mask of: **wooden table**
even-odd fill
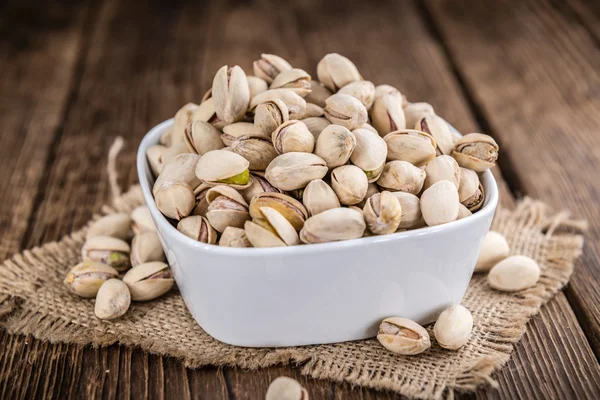
[[[569,286],[535,316],[508,364],[496,375],[500,389],[481,388],[473,398],[600,398],[600,284],[600,71],[600,3],[592,0],[530,1],[431,0],[427,1],[327,2],[312,0],[290,2],[234,1],[219,3],[160,1],[146,4],[122,0],[53,1],[43,6],[32,0],[7,0],[0,5],[0,167],[4,177],[0,182],[0,255],[5,258],[21,250],[56,239],[83,225],[108,198],[109,189],[105,169],[106,153],[115,136],[122,135],[129,141],[120,165],[123,186],[136,181],[134,157],[138,141],[151,126],[172,116],[183,103],[199,100],[220,65],[237,63],[248,71],[261,52],[280,54],[294,65],[314,73],[317,61],[328,52],[340,52],[353,60],[367,79],[396,86],[413,101],[427,101],[462,132],[479,131],[491,133],[501,145],[501,187],[505,206],[524,194],[539,198],[558,208],[566,208],[591,221],[586,246]],[[291,365],[255,371],[208,368],[188,371],[179,361],[117,346],[99,349],[48,343],[4,333],[0,333],[0,398],[121,397],[251,399],[262,398],[270,381],[280,375],[292,375],[307,387],[313,399],[388,399],[395,395],[305,378]]]

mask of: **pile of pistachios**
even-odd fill
[[[154,299],[168,292],[175,283],[170,268],[165,262],[165,255],[148,208],[141,206],[133,210],[132,214],[123,213],[109,214],[93,222],[87,231],[86,240],[81,250],[82,262],[71,269],[63,282],[71,292],[85,298],[95,298],[95,315],[101,319],[113,319],[124,315],[129,308],[132,301],[145,301]]]
[[[412,103],[397,89],[389,85],[376,86],[362,77],[354,63],[343,55],[327,54],[316,66],[317,80],[276,55],[264,54],[253,65],[254,76],[249,76],[238,66],[223,66],[214,77],[213,84],[198,104],[188,103],[176,113],[172,127],[162,135],[160,143],[148,149],[147,158],[156,177],[153,192],[157,208],[187,236],[206,243],[235,247],[268,247],[331,242],[443,224],[468,216],[482,207],[486,195],[478,174],[495,165],[499,149],[492,137],[479,133],[459,134],[426,103]]]

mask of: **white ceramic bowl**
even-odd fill
[[[338,342],[368,338],[376,335],[379,322],[388,316],[402,316],[423,324],[431,322],[449,305],[460,302],[466,291],[484,236],[488,232],[498,201],[497,185],[490,171],[483,173],[482,182],[486,192],[486,200],[482,209],[470,217],[440,226],[424,228],[412,231],[339,242],[278,248],[245,249],[220,247],[197,242],[177,231],[155,206],[152,195],[153,178],[145,155],[148,148],[159,141],[160,134],[171,127],[172,119],[155,126],[145,137],[138,150],[137,165],[140,183],[179,289],[188,308],[201,327],[214,338],[232,345],[255,347],[292,346]]]

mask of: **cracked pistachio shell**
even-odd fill
[[[471,169],[478,172],[482,172],[494,166],[498,156],[499,147],[493,138],[487,135],[478,133],[471,133],[464,136],[457,142],[452,155],[458,162],[461,167]]]
[[[318,179],[310,182],[306,187],[303,192],[302,200],[304,205],[310,216],[318,214],[329,209],[337,208],[341,207],[339,200],[331,187],[327,183],[320,179]]]
[[[228,226],[223,232],[220,238],[219,242],[219,246],[226,247],[247,248],[253,246],[250,242],[244,229]]]
[[[240,193],[228,186],[220,185],[212,188],[207,191],[206,196],[208,207],[206,217],[215,230],[222,233],[226,227],[231,226],[241,228],[246,220],[250,219],[250,215],[248,209],[248,205]]]
[[[399,230],[404,229],[414,229],[425,225],[420,208],[420,199],[416,195],[406,192],[391,192],[397,198],[401,205],[402,213],[401,221],[398,227]]]
[[[191,121],[202,121],[210,123],[218,129],[222,129],[227,124],[218,117],[215,111],[214,99],[211,97],[202,102],[198,107],[192,114]]]
[[[247,76],[248,86],[249,84],[250,97],[251,99],[258,94],[268,90],[268,85],[266,81],[258,77],[254,76]]]
[[[303,243],[311,244],[353,239],[362,237],[366,227],[362,213],[358,211],[348,208],[341,207],[327,210],[322,212],[307,219],[300,233],[300,238]]]
[[[406,124],[404,112],[402,106],[402,100],[400,97],[390,94],[384,94],[376,98],[370,111],[372,123],[375,128],[382,137],[391,132],[405,129],[407,125]]]
[[[82,247],[81,254],[83,260],[89,260],[103,263],[112,267],[119,272],[123,272],[130,268],[130,246],[123,240],[108,236],[95,236],[88,238]]]
[[[376,181],[380,176],[383,170],[387,155],[387,144],[377,133],[364,128],[360,128],[353,131],[356,141],[356,146],[350,158],[351,162],[365,172],[370,183]]]
[[[324,84],[329,89],[334,92],[336,92],[341,88],[351,82],[363,80],[354,63],[347,58],[337,53],[331,53],[324,56],[319,62],[317,66],[317,72],[318,80]]]
[[[211,225],[206,217],[198,215],[194,215],[182,219],[177,226],[177,230],[192,239],[201,242],[211,244],[215,244],[217,239],[217,232]]]
[[[375,194],[368,199],[363,209],[363,213],[366,225],[370,232],[374,234],[381,235],[394,233],[398,228],[401,220],[402,210],[399,200],[391,193],[387,191]]]
[[[123,213],[116,213],[104,216],[94,221],[89,227],[86,236],[88,238],[96,236],[109,236],[125,240],[131,236],[131,225],[132,221],[130,215]]]
[[[270,207],[260,207],[260,212],[263,218],[258,218],[251,221],[247,221],[245,225],[245,229],[249,240],[254,247],[271,247],[290,246],[300,244],[298,234],[295,229],[287,219],[275,209]]]
[[[306,102],[315,104],[320,107],[325,107],[325,100],[333,94],[327,87],[320,82],[314,79],[310,81],[311,87],[311,91],[305,98]]]
[[[435,226],[457,220],[459,210],[458,191],[455,185],[451,181],[443,180],[435,183],[421,194],[421,210],[424,220],[428,226]]]
[[[281,190],[288,191],[299,189],[304,187],[311,181],[315,179],[322,179],[328,171],[326,162],[315,154],[300,152],[291,152],[282,154],[277,157],[270,163],[265,172],[265,178],[275,187]]]
[[[304,115],[306,108],[306,101],[299,95],[288,89],[283,89],[270,89],[255,96],[250,103],[250,107],[253,111],[259,104],[278,99],[284,102],[288,109],[289,115],[289,119],[299,119]]]
[[[495,265],[509,256],[510,248],[504,236],[497,232],[493,231],[489,231],[485,236],[475,267],[475,272],[488,271]]]
[[[156,191],[167,182],[178,182],[186,184],[193,189],[197,187],[200,183],[200,181],[195,173],[196,166],[200,159],[200,155],[189,153],[184,153],[177,155],[173,161],[165,165],[161,173],[156,180],[153,187],[153,194],[156,195]]]
[[[245,189],[250,186],[249,175],[249,161],[240,155],[231,151],[223,150],[216,150],[205,153],[198,162],[196,166],[195,172],[197,176],[201,181],[210,185],[224,184],[232,187],[236,189]]]
[[[338,91],[338,93],[347,94],[352,96],[356,98],[364,105],[367,110],[370,109],[375,99],[375,87],[373,83],[369,81],[356,81],[347,84]]]
[[[365,198],[368,187],[368,180],[364,172],[359,168],[353,165],[345,165],[333,169],[331,173],[331,179],[332,187],[338,198],[341,204],[348,205],[354,205],[360,203]]]
[[[507,258],[501,261],[490,270],[487,277],[488,284],[493,288],[502,291],[511,292],[523,290],[533,286],[538,282],[541,274],[540,268],[536,261],[526,256],[520,255],[515,255]]]
[[[350,130],[357,129],[367,121],[367,110],[363,104],[356,98],[346,94],[335,94],[326,100],[326,105],[324,109],[325,116],[331,123],[343,126]]]
[[[460,172],[459,201],[472,212],[477,211],[483,204],[485,197],[484,189],[476,172],[465,168],[460,167]]]
[[[112,278],[104,282],[98,291],[96,298],[94,312],[97,317],[104,320],[108,320],[117,318],[125,314],[129,308],[131,301],[131,296],[127,284],[120,280]]]
[[[231,145],[231,151],[243,157],[249,161],[249,169],[255,171],[264,171],[269,164],[278,154],[270,140],[263,136],[247,135],[236,138]]]
[[[254,111],[254,126],[262,132],[264,136],[271,137],[272,134],[280,125],[289,120],[289,112],[285,103],[279,99],[275,99],[259,104]]]
[[[333,124],[326,127],[320,134],[316,142],[315,153],[324,160],[325,160],[329,168],[334,168],[346,164],[350,158],[356,146],[357,141],[353,133],[343,126]]]
[[[131,226],[134,236],[145,232],[156,232],[156,228],[148,207],[144,205],[135,208],[130,215],[132,222]]]
[[[307,96],[311,90],[311,76],[304,70],[296,68],[293,68],[288,70],[280,72],[273,80],[270,86],[271,89],[281,88],[290,90],[302,97]]]
[[[291,70],[292,66],[288,62],[282,58],[278,56],[270,54],[261,54],[261,58],[253,62],[253,68],[254,74],[258,77],[262,79],[270,85],[276,77],[283,71]]]
[[[375,87],[375,97],[379,97],[383,95],[392,95],[400,98],[403,102],[403,106],[404,106],[405,98],[398,89],[390,85],[386,84],[382,84]]]
[[[178,110],[174,117],[173,125],[171,129],[170,140],[170,145],[177,143],[184,143],[185,130],[188,125],[192,122],[192,118],[193,112],[198,109],[198,105],[194,103],[188,103]]]
[[[377,339],[385,348],[394,353],[404,355],[414,355],[419,354],[430,348],[431,344],[430,338],[428,333],[422,326],[411,320],[405,318],[395,317],[391,317],[383,320],[379,328]]]
[[[278,189],[273,186],[263,177],[255,174],[251,174],[250,179],[252,184],[246,189],[240,192],[248,204],[253,198],[261,193],[268,192],[273,192],[282,193],[282,191]]]
[[[377,193],[381,193],[380,192],[379,186],[375,183],[369,183],[367,188],[367,192],[364,199],[360,202],[356,204],[356,207],[360,209],[361,213],[365,205],[367,200],[372,196]]]
[[[221,136],[221,132],[208,122],[200,121],[194,121],[186,128],[185,135],[185,142],[190,152],[201,155],[209,151],[222,149],[224,146]]]
[[[179,154],[189,153],[187,146],[184,141],[182,141],[173,144],[162,152],[160,156],[159,163],[159,170],[159,176],[164,166],[174,161],[174,160]]]
[[[307,104],[305,112],[301,119],[303,119],[317,117],[323,117],[324,115],[324,109],[321,107],[312,103],[307,103]]]
[[[398,130],[387,134],[384,138],[386,142],[388,150],[387,160],[392,161],[406,161],[411,163],[418,167],[423,166],[427,164],[436,157],[436,144],[434,139],[428,134],[424,132],[413,130]]]
[[[322,117],[312,117],[300,120],[306,125],[308,130],[310,131],[316,141],[319,135],[325,128],[331,124],[326,118]]]
[[[227,66],[223,66],[216,74],[213,81],[212,92],[212,98],[214,102],[215,111],[220,120],[228,124],[241,120],[244,116],[248,108],[250,100],[250,94],[249,87],[245,72],[238,65],[231,68]]]
[[[87,260],[79,264],[78,264],[71,269],[63,282],[71,292],[79,296],[87,298],[92,298],[96,296],[101,285],[109,279],[118,277],[118,272],[113,268],[107,265],[89,260]]]
[[[270,138],[270,135],[265,135],[262,130],[257,127],[252,123],[248,122],[237,122],[232,124],[228,125],[223,128],[223,133],[221,137],[223,143],[227,146],[231,146],[234,140],[242,136],[262,136],[266,138]]]
[[[150,166],[154,176],[158,176],[164,166],[162,160],[162,155],[168,148],[160,144],[155,144],[157,145],[150,146],[146,152],[146,157]]]
[[[170,290],[174,283],[173,275],[168,265],[162,262],[150,262],[138,265],[129,270],[123,277],[123,281],[127,284],[133,301],[145,301],[154,299],[166,293]]]
[[[473,325],[473,318],[468,309],[460,305],[452,305],[441,313],[433,328],[434,335],[439,345],[444,348],[452,350],[457,350],[468,342],[471,336]]]
[[[260,209],[264,207],[269,207],[275,209],[289,221],[296,231],[298,231],[302,228],[305,221],[308,217],[308,212],[302,203],[288,195],[282,193],[264,192],[253,198],[249,207],[250,214],[253,219],[264,219]]]
[[[299,152],[312,153],[315,145],[315,141],[313,136],[304,123],[298,120],[289,120],[278,127],[272,134],[271,138],[276,151],[280,154],[295,152]]]
[[[196,203],[193,189],[187,184],[183,182],[173,181],[167,181],[157,188],[154,195],[157,208],[166,216],[173,219],[178,220],[189,215],[194,208]]]
[[[208,203],[206,199],[206,192],[213,186],[203,183],[194,190],[196,204],[194,208],[191,213],[191,215],[196,215],[205,216],[208,209]]]
[[[417,121],[426,116],[431,115],[435,115],[433,107],[429,103],[421,102],[416,103],[408,103],[404,104],[404,112],[406,124],[407,127],[412,127],[416,125]]]
[[[454,147],[454,140],[448,124],[444,119],[436,115],[428,115],[419,119],[415,125],[415,129],[430,134],[435,140],[437,147],[437,154],[451,155]]]
[[[146,232],[134,237],[131,244],[131,265],[134,266],[147,262],[156,261],[165,261],[166,259],[160,240],[156,232]]]
[[[462,204],[459,204],[459,210],[457,220],[459,220],[467,217],[472,215],[472,212]]]
[[[416,195],[422,190],[426,176],[425,171],[406,161],[390,161],[384,165],[383,171],[376,183],[383,189],[406,192]]]
[[[425,167],[426,177],[424,187],[426,189],[436,182],[442,180],[447,180],[453,182],[458,189],[460,184],[461,172],[459,165],[451,156],[443,155],[437,157],[427,164],[426,169]]]
[[[282,376],[275,379],[269,386],[266,395],[265,400],[309,400],[309,395],[305,388],[302,387],[301,384],[294,379],[288,377]]]

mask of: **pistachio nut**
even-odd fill
[[[356,98],[346,94],[334,94],[326,100],[326,104],[324,108],[325,116],[331,123],[343,126],[350,130],[353,130],[358,128],[367,121],[367,110],[363,104]]]
[[[178,110],[174,117],[173,125],[171,129],[170,140],[169,139],[171,146],[177,143],[184,143],[185,130],[191,121],[192,123],[192,118],[193,112],[198,109],[198,105],[194,103],[188,103]]]
[[[323,117],[324,115],[324,109],[321,107],[312,103],[307,103],[307,104],[304,115],[303,114],[302,119],[317,117]]]
[[[337,53],[331,53],[324,56],[319,62],[317,66],[317,74],[319,81],[332,91],[336,92],[341,88],[351,82],[363,80],[354,63],[347,58]]]
[[[87,238],[87,239],[82,248],[81,253],[83,260],[89,260],[103,263],[112,267],[119,272],[123,272],[130,268],[130,246],[124,241],[120,239],[108,236],[95,236]]]
[[[268,90],[268,85],[266,81],[265,80],[255,76],[247,76],[248,86],[249,84],[250,99],[251,99],[258,94]]]
[[[144,205],[135,208],[130,214],[132,222],[131,226],[134,236],[148,231],[155,232],[156,228],[148,207]]]
[[[262,136],[266,138],[270,138],[270,134],[268,135],[264,134],[260,128],[249,122],[237,122],[232,124],[227,125],[223,128],[223,132],[221,138],[223,142],[226,146],[231,146],[233,142],[239,137],[244,136]]]
[[[260,104],[255,108],[254,115],[254,126],[262,132],[265,136],[270,137],[275,130],[282,124],[289,120],[289,112],[285,103],[279,99],[274,99]]]
[[[154,176],[158,176],[164,166],[162,160],[162,155],[168,148],[160,144],[156,144],[149,147],[146,153],[146,157]]]
[[[420,205],[420,199],[416,195],[406,192],[397,191],[399,192],[391,192],[397,198],[401,205],[402,213],[401,220],[398,229],[414,229],[425,225],[422,216]]]
[[[222,149],[224,146],[221,136],[221,132],[208,122],[200,121],[194,121],[186,128],[185,135],[185,142],[190,152],[201,155],[209,151]]]
[[[475,272],[488,271],[495,265],[509,256],[510,250],[509,245],[504,236],[497,232],[493,231],[489,231],[484,238],[475,267]]]
[[[172,129],[168,129],[168,130],[162,132],[160,137],[159,140],[159,144],[167,147],[171,145],[171,141]]]
[[[446,180],[442,180],[435,183],[421,194],[421,210],[425,223],[429,226],[434,226],[450,222],[456,220],[458,216],[459,205],[458,196],[458,191],[454,183]]]
[[[383,94],[375,99],[370,112],[373,125],[380,135],[384,136],[390,132],[400,130],[404,130],[406,127],[405,115],[402,106],[402,100],[400,97],[390,94]]]
[[[280,125],[272,134],[272,141],[275,148],[278,153],[281,154],[293,152],[299,152],[312,153],[315,145],[315,141],[313,136],[304,123],[298,120],[290,120]]]
[[[240,192],[248,204],[252,199],[256,196],[261,193],[268,192],[273,192],[282,193],[282,191],[278,189],[273,186],[263,177],[255,174],[251,174],[250,179],[252,184],[246,189]]]
[[[270,140],[263,136],[247,135],[236,138],[231,145],[231,151],[243,157],[249,161],[249,169],[255,171],[264,171],[269,164],[278,154]]]
[[[383,95],[392,95],[397,97],[401,99],[403,107],[404,107],[406,100],[405,96],[402,95],[400,91],[396,88],[390,85],[386,84],[382,84],[375,87],[375,97],[379,97]]]
[[[228,186],[220,185],[207,190],[206,197],[208,204],[208,209],[206,217],[212,226],[219,232],[223,232],[227,226],[231,226],[240,228],[244,226],[244,222],[251,218],[248,209],[248,205],[240,193]]]
[[[441,313],[433,328],[434,335],[439,345],[444,348],[452,350],[456,350],[466,344],[470,338],[473,327],[473,318],[469,310],[461,305],[452,305]]]
[[[206,216],[206,212],[208,211],[208,203],[206,199],[206,192],[213,186],[203,183],[194,190],[195,199],[196,203],[194,208],[191,213],[191,215],[195,215]]]
[[[247,248],[252,246],[248,238],[245,230],[240,228],[230,226],[226,227],[221,236],[219,242],[219,246],[226,247]]]
[[[404,129],[388,133],[384,138],[386,142],[388,150],[387,160],[398,160],[407,161],[418,167],[425,165],[436,157],[436,144],[434,139],[428,134],[424,132]]]
[[[448,124],[444,119],[436,115],[428,115],[419,119],[415,125],[415,129],[430,134],[434,139],[437,146],[437,154],[451,155],[454,147],[454,142],[452,134]]]
[[[165,261],[166,259],[158,234],[155,232],[147,232],[134,236],[131,245],[131,265],[136,266],[143,263],[154,261]]]
[[[170,290],[174,283],[173,275],[168,265],[162,262],[148,262],[132,268],[124,275],[123,280],[127,285],[129,289],[132,301],[145,301],[154,299],[161,296]]]
[[[316,179],[309,183],[304,190],[302,199],[309,216],[313,216],[329,209],[336,208],[341,206],[338,198],[334,191],[327,183],[320,179]]]
[[[195,171],[198,178],[203,182],[211,185],[224,184],[232,187],[236,189],[245,189],[250,186],[249,175],[249,161],[240,155],[230,151],[224,150],[213,150],[204,154],[197,164]]]
[[[387,144],[377,133],[364,128],[354,129],[353,133],[356,139],[356,146],[350,158],[351,162],[365,172],[370,183],[379,179],[384,167],[387,155]]]
[[[416,125],[417,121],[426,116],[431,115],[435,115],[433,107],[429,103],[421,102],[416,103],[408,103],[403,105],[406,124],[407,127],[412,127]]]
[[[328,171],[326,162],[315,154],[300,152],[291,152],[282,154],[277,157],[270,163],[265,172],[265,178],[275,187],[281,190],[289,191],[305,187],[311,180],[323,178]]]
[[[377,182],[380,187],[392,191],[401,191],[411,193],[415,195],[421,192],[427,174],[421,169],[406,161],[390,161],[384,165],[383,171]]]
[[[171,163],[177,156],[182,154],[190,152],[184,140],[173,144],[167,148],[161,153],[158,168],[159,176],[165,165]]]
[[[351,82],[346,85],[339,90],[338,93],[347,94],[352,96],[356,98],[364,105],[367,110],[371,108],[375,99],[375,87],[373,83],[369,81],[357,81]]]
[[[353,133],[343,126],[333,124],[326,127],[320,134],[316,142],[315,153],[324,160],[325,160],[329,168],[334,168],[346,164],[350,158],[356,146],[357,141]]]
[[[90,260],[86,260],[72,268],[69,272],[64,281],[64,283],[71,292],[79,296],[87,298],[92,298],[96,296],[101,285],[109,279],[118,277],[118,272],[113,268],[105,264],[96,262]]]
[[[258,77],[262,79],[270,85],[276,77],[283,71],[291,70],[292,66],[288,62],[282,58],[278,56],[270,54],[261,54],[261,58],[253,63],[254,74]]]
[[[201,242],[211,244],[215,244],[217,240],[217,232],[211,225],[206,217],[198,215],[194,215],[182,219],[177,225],[177,230],[192,239]]]
[[[254,197],[250,203],[249,210],[250,214],[253,219],[265,219],[260,210],[265,207],[273,208],[289,221],[296,231],[299,231],[303,226],[305,221],[308,217],[308,212],[302,203],[288,195],[282,193],[268,192],[264,192]]]
[[[450,156],[444,155],[440,155],[427,164],[426,169],[425,167],[426,177],[424,187],[426,189],[436,182],[442,180],[447,180],[453,182],[458,189],[460,185],[461,170],[455,159]]]
[[[293,68],[288,70],[280,72],[273,80],[270,86],[271,89],[281,88],[290,90],[302,97],[307,96],[311,90],[311,76],[304,70],[296,68]]]
[[[131,296],[127,284],[118,279],[112,278],[103,283],[98,292],[96,298],[94,311],[96,316],[101,319],[106,320],[114,319],[124,315],[129,308],[131,301]]]
[[[166,216],[173,219],[178,220],[190,215],[195,206],[196,202],[193,189],[187,183],[176,181],[168,181],[161,184],[155,191],[154,195],[157,208]]]
[[[308,400],[309,398],[308,392],[301,385],[301,384],[294,379],[288,377],[282,376],[275,379],[269,386],[266,395],[265,400]]]
[[[472,212],[466,207],[462,204],[459,204],[459,210],[457,220],[459,220],[467,217],[472,215]]]
[[[300,244],[298,234],[295,229],[287,219],[276,210],[270,207],[260,207],[259,211],[263,218],[257,218],[251,221],[246,221],[244,226],[248,239],[253,247],[259,248],[262,247],[275,247],[290,246]]]
[[[216,113],[215,108],[214,99],[211,97],[201,103],[196,110],[192,113],[191,120],[194,121],[204,121],[210,123],[218,129],[222,129],[226,125],[225,121],[221,120]]]
[[[472,212],[476,211],[482,206],[485,199],[485,191],[476,172],[465,168],[460,167],[460,172],[459,201]]]
[[[90,224],[86,236],[88,238],[96,236],[109,236],[125,240],[130,238],[131,234],[131,226],[132,220],[129,214],[123,213],[116,213],[114,214],[109,214],[102,217]]]
[[[306,101],[296,93],[288,89],[270,89],[255,96],[250,103],[250,107],[253,111],[259,104],[278,99],[282,100],[286,105],[288,109],[290,119],[299,119],[305,114],[306,106]]]
[[[333,94],[327,87],[320,82],[313,79],[310,83],[311,92],[304,98],[308,103],[312,103],[322,108],[325,107],[325,100]]]
[[[342,205],[354,205],[359,203],[365,198],[368,187],[368,180],[364,172],[359,168],[353,165],[345,165],[333,169],[331,173],[331,185]]]
[[[482,172],[494,166],[498,156],[499,147],[493,138],[487,135],[478,133],[471,133],[464,136],[457,142],[452,155],[458,162],[460,166],[479,172]]]
[[[201,104],[208,100],[212,98],[212,87],[210,87],[204,94],[201,100],[200,104]]]
[[[322,117],[312,117],[300,120],[306,125],[308,130],[310,131],[316,141],[319,135],[325,128],[331,124],[326,118]]]
[[[341,207],[327,210],[313,216],[306,220],[304,226],[300,232],[300,240],[304,243],[311,244],[353,239],[362,237],[366,227],[362,213],[358,211],[348,208]]]
[[[381,235],[393,233],[398,229],[401,220],[402,212],[401,205],[398,199],[391,193],[387,191],[375,194],[368,199],[363,209],[363,213],[366,225],[370,232],[374,234]]]
[[[156,192],[165,182],[178,182],[186,184],[194,190],[200,183],[200,181],[196,175],[195,171],[197,164],[200,159],[199,155],[190,153],[178,154],[173,161],[165,165],[161,173],[156,180],[153,187],[153,194],[157,195]]]
[[[520,291],[533,286],[538,282],[542,271],[536,261],[526,256],[520,255],[515,255],[502,260],[491,269],[487,277],[488,284],[495,289],[508,292]]]
[[[404,355],[415,355],[423,352],[430,348],[431,344],[429,334],[422,326],[411,320],[405,318],[395,317],[391,317],[383,320],[380,325],[377,337],[379,341],[385,348],[394,353]]]
[[[380,192],[379,186],[375,183],[369,183],[367,188],[367,192],[364,199],[360,202],[356,204],[356,207],[360,209],[361,213],[365,205],[367,200],[372,196],[377,193],[381,193]]]
[[[216,74],[213,81],[212,92],[212,98],[214,102],[215,111],[220,120],[228,124],[241,120],[244,116],[248,108],[250,100],[250,94],[249,87],[245,72],[238,65],[231,68],[227,66],[223,66]]]

